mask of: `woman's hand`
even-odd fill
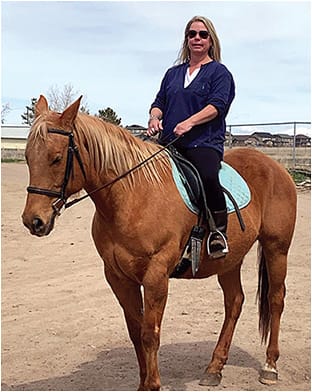
[[[148,124],[147,135],[149,136],[153,136],[160,132],[162,129],[163,131],[162,125],[160,120],[156,118],[154,118],[150,120]]]
[[[190,131],[191,130],[193,126],[192,122],[188,119],[184,121],[177,124],[173,132],[177,136],[181,136],[186,133]]]

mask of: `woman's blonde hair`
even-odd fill
[[[190,27],[193,22],[202,22],[208,30],[212,43],[211,47],[209,49],[208,53],[211,58],[219,63],[221,60],[221,49],[219,39],[213,24],[208,18],[201,16],[194,16],[187,24],[185,28],[184,37],[184,41],[177,60],[176,63],[180,64],[190,61],[190,51],[188,45],[188,34]]]

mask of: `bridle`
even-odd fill
[[[73,174],[73,157],[76,156],[80,167],[86,181],[86,175],[78,147],[74,144],[74,136],[73,132],[67,132],[63,130],[55,129],[48,129],[48,133],[52,133],[70,137],[69,138],[67,158],[64,179],[61,187],[61,191],[57,191],[46,189],[30,186],[27,187],[27,192],[52,197],[56,197],[57,199],[52,205],[54,211],[56,215],[60,215],[62,207],[67,208],[73,205],[95,193],[113,184],[139,168],[145,164],[178,140],[180,136],[176,137],[163,147],[135,166],[109,182],[93,190],[82,196],[67,203],[66,189],[71,173]]]
[[[55,129],[49,129],[47,133],[57,134],[69,137],[67,153],[67,158],[64,179],[60,191],[56,191],[32,186],[27,186],[27,192],[52,197],[56,197],[57,199],[52,205],[53,209],[58,216],[62,208],[66,203],[67,198],[66,195],[66,188],[68,184],[71,174],[74,174],[73,169],[74,171],[73,160],[74,156],[76,157],[84,177],[86,180],[86,175],[79,150],[74,141],[74,136],[73,132],[67,132],[63,130]]]

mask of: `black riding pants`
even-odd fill
[[[222,157],[220,153],[216,150],[212,148],[202,147],[195,148],[185,149],[178,148],[178,151],[195,166],[199,173],[201,177],[205,191],[208,208],[212,211],[220,211],[226,209],[226,204],[224,195],[220,184],[218,175],[221,163]]]

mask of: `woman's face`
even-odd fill
[[[190,51],[191,57],[194,53],[194,55],[208,55],[208,51],[211,45],[211,38],[206,27],[203,22],[198,21],[194,21],[191,25],[189,29],[188,38],[188,46]],[[194,37],[194,35],[196,31],[196,35]]]

